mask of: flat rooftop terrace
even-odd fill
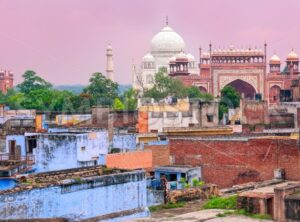
[[[143,179],[145,175],[143,170],[135,171],[116,169],[111,169],[101,166],[94,166],[92,167],[88,167],[76,168],[64,170],[33,174],[21,176],[17,178],[17,186],[11,189],[0,191],[0,195],[12,193],[39,188],[43,188],[53,186],[66,186],[76,184],[81,184],[88,183],[92,188],[94,183],[101,181],[101,185],[104,186],[113,184],[118,183],[123,183],[133,178],[125,176],[133,174],[138,174],[139,179]]]

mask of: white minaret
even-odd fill
[[[112,81],[114,81],[114,70],[113,57],[112,48],[111,44],[108,44],[106,52],[107,59],[106,74],[107,78],[108,78]]]

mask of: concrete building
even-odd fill
[[[108,135],[107,131],[79,131],[75,132],[50,133],[38,134],[36,136],[36,147],[33,151],[33,155],[35,156],[35,164],[36,172],[43,172],[73,168],[88,166],[92,166],[102,164],[104,164],[103,160],[108,151],[109,142],[108,141]]]
[[[91,114],[79,114],[71,115],[59,114],[61,115],[56,115],[55,122],[57,126],[70,126],[77,125],[81,123],[86,121],[91,120],[92,116]]]
[[[170,166],[164,166],[156,167],[154,171],[154,176],[157,181],[160,181],[163,176],[167,179],[169,187],[170,190],[181,189],[183,188],[182,179],[183,177],[188,184],[192,185],[193,179],[202,180],[201,171],[201,167],[193,167],[185,165],[172,165]]]
[[[149,216],[149,212],[147,206],[147,195],[145,174],[144,171],[125,171],[115,170],[99,167],[87,167],[83,168],[36,174],[21,179],[15,188],[0,191],[0,219],[4,220],[15,219],[21,220],[32,219],[39,221],[46,219],[53,220],[58,219],[70,221],[81,221],[85,220],[94,221],[110,221],[114,222]]]
[[[178,127],[214,127],[218,125],[218,101],[204,102],[197,100],[189,101],[189,99],[178,99],[178,101],[169,103],[171,102],[155,103],[156,102],[141,104],[138,108],[139,115],[138,122],[138,129],[139,133],[159,132],[163,132],[164,129]]]
[[[12,176],[18,173],[23,172],[30,170],[34,162],[34,158],[32,154],[32,149],[26,149],[25,132],[35,132],[36,127],[35,122],[35,110],[7,110],[1,105],[0,112],[0,172],[1,176],[5,177]]]
[[[300,189],[300,183],[294,181],[273,180],[269,181],[264,181],[259,183],[245,184],[244,189],[247,191],[238,192],[237,208],[246,210],[250,213],[254,214],[267,215],[271,216],[275,221],[282,222],[294,222],[299,221],[300,217],[299,202],[300,204],[300,197],[299,193]],[[243,188],[241,184],[240,188]]]

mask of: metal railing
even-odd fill
[[[16,155],[8,154],[0,154],[0,161],[7,161],[24,162],[28,165],[31,165],[35,163],[35,159],[34,155],[30,154],[28,154],[25,156]]]

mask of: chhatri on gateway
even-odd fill
[[[143,58],[139,68],[133,65],[132,75],[133,79],[132,85],[136,90],[143,91],[152,87],[154,82],[155,75],[161,67],[165,67],[169,75],[182,80],[185,85],[189,86],[194,85],[199,87],[201,91],[210,93],[219,97],[221,89],[228,85],[235,88],[239,93],[247,98],[254,98],[256,95],[263,99],[267,100],[269,104],[276,104],[280,102],[280,90],[289,89],[293,80],[298,79],[299,69],[299,58],[294,49],[288,54],[284,62],[275,54],[267,61],[267,43],[264,44],[264,50],[252,48],[242,49],[235,48],[232,45],[226,49],[215,49],[210,43],[207,53],[199,49],[199,59],[197,62],[194,56],[186,51],[186,44],[184,40],[174,29],[170,27],[167,20],[166,25],[151,39],[150,46],[150,51]]]

